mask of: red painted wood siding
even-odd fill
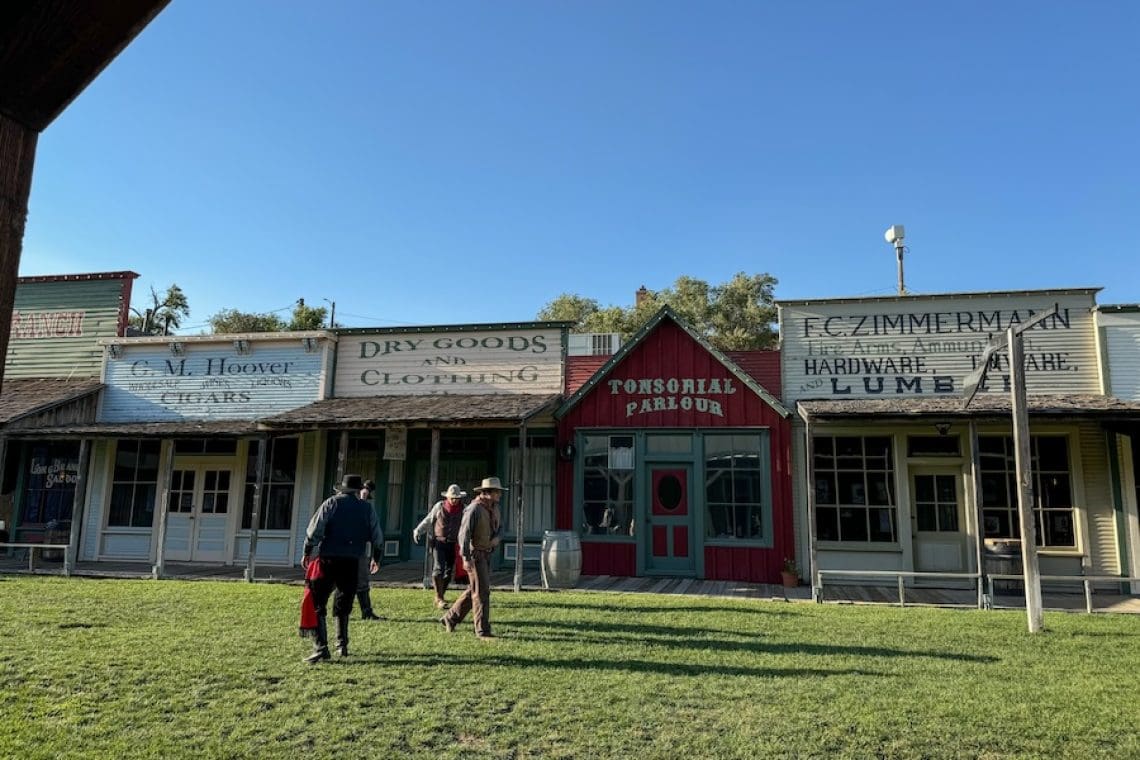
[[[632,543],[598,542],[581,541],[582,550],[582,575],[636,576],[636,545]]]
[[[740,547],[706,547],[704,551],[706,578],[747,580],[736,576],[746,573],[755,582],[778,582],[784,556],[794,556],[791,493],[791,423],[732,375],[729,369],[673,322],[666,319],[648,335],[559,422],[558,443],[573,442],[576,430],[594,428],[765,428],[769,431],[771,484],[773,507],[773,548],[764,549]],[[681,409],[627,415],[626,402],[642,397],[613,393],[607,379],[672,378],[731,378],[737,391],[730,395],[709,396],[721,404],[724,416]],[[583,574],[636,574],[636,549],[632,544],[594,543],[588,551],[583,540]],[[573,461],[560,461],[556,469],[556,524],[559,529],[578,530],[573,523],[574,483]],[[770,374],[769,383],[780,375],[777,352],[740,352],[746,354],[767,354],[756,358]],[[761,383],[774,397],[779,395],[778,379],[771,385]]]

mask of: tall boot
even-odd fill
[[[332,659],[328,648],[327,633],[327,623],[326,619],[323,615],[318,618],[316,631],[314,633],[314,648],[312,654],[305,658],[305,662],[312,665],[322,661]]]
[[[435,605],[440,609],[447,609],[448,606],[444,598],[447,587],[447,580],[442,576],[433,576],[432,580],[435,593]]]
[[[348,651],[349,635],[348,631],[349,625],[349,614],[336,617],[337,625],[337,633],[336,648],[340,657],[347,657],[349,653]]]
[[[370,589],[366,587],[357,591],[357,598],[361,611],[361,618],[365,620],[380,620],[384,618],[374,613],[370,598]]]

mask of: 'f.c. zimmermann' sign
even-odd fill
[[[1024,297],[1005,297],[990,306],[983,297],[960,301],[945,299],[913,302],[915,311],[898,311],[899,302],[870,300],[861,304],[817,304],[783,307],[781,318],[785,394],[791,399],[815,397],[880,397],[961,393],[962,379],[975,368],[991,336],[1028,321],[1047,307],[1038,296],[1029,307]],[[1096,393],[1095,330],[1091,319],[1092,295],[1061,298],[1059,312],[1025,332],[1025,370],[1030,392],[1063,393]],[[986,392],[1009,391],[1009,357],[1007,352],[992,355]],[[896,310],[872,311],[875,306]]]
[[[562,386],[562,334],[560,329],[503,328],[498,330],[441,332],[427,331],[354,335],[342,335],[339,340],[335,387],[337,396],[367,396],[403,394],[559,393]]]

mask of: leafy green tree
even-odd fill
[[[144,335],[169,335],[173,329],[180,328],[182,320],[191,314],[186,296],[177,284],[172,284],[160,297],[153,285],[149,288],[150,303],[142,312],[132,306],[128,326]]]
[[[293,310],[292,319],[287,329],[295,331],[317,330],[325,327],[325,322],[329,311],[323,307],[311,307],[306,305],[303,299],[299,299]]]
[[[263,313],[265,314],[242,312],[236,309],[223,309],[209,318],[208,323],[212,334],[226,334],[260,332],[277,332],[287,330],[287,324],[274,313]]]
[[[559,319],[577,322],[573,332],[617,332],[627,339],[666,304],[720,350],[747,350],[774,347],[778,341],[774,325],[778,316],[773,300],[777,279],[766,273],[750,275],[740,271],[727,282],[713,286],[703,280],[687,276],[678,277],[672,286],[658,291],[641,291],[637,303],[628,307],[614,306],[600,307],[596,300],[573,294],[562,294],[549,303],[538,315],[539,319]]]

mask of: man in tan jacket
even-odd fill
[[[463,562],[468,575],[468,587],[439,621],[450,634],[463,620],[473,608],[475,633],[479,639],[493,638],[490,622],[490,573],[489,560],[492,552],[499,546],[502,530],[502,522],[499,506],[504,490],[498,477],[488,477],[483,480],[480,487],[473,489],[477,496],[465,509],[459,531],[458,541]]]

